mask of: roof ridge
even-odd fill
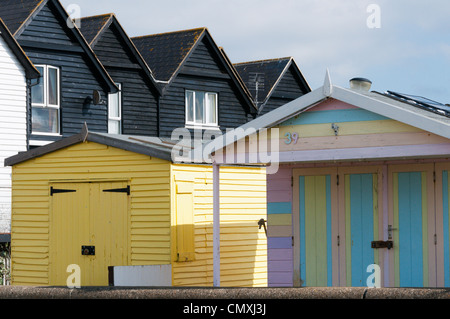
[[[104,20],[101,26],[101,27],[95,35],[94,37],[89,43],[90,46],[93,46],[97,39],[103,32],[103,30],[112,23],[113,18],[115,18],[115,14],[114,13],[111,13],[107,14],[95,16],[92,18],[103,17],[103,21]],[[83,27],[79,28],[82,29],[82,28]]]
[[[130,39],[135,39],[146,38],[163,35],[173,34],[185,32],[202,30],[203,31],[207,30],[207,28],[205,27],[198,27],[200,28],[195,28],[183,30],[173,31],[159,33],[146,35],[133,37]]]
[[[263,63],[279,61],[284,60],[290,60],[294,58],[292,57],[283,57],[281,58],[276,58],[270,59],[258,60],[243,62],[235,63],[232,65],[241,65],[248,64]]]

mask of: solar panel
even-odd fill
[[[432,112],[449,117],[450,117],[450,106],[432,100],[424,97],[394,92],[392,91],[387,91],[387,95],[393,97],[402,101],[413,105]]]

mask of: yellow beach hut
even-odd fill
[[[104,286],[108,285],[143,286],[213,286],[213,169],[211,164],[185,164],[173,162],[171,155],[173,144],[156,138],[113,135],[89,132],[86,126],[79,134],[7,159],[4,164],[12,167],[12,225],[11,230],[12,252],[12,285],[66,286],[74,275],[79,275],[78,282],[81,286]],[[220,285],[238,287],[267,287],[267,241],[265,232],[257,223],[266,216],[266,175],[264,167],[236,166],[220,166]]]

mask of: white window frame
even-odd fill
[[[108,95],[108,133],[112,133],[109,130],[109,122],[111,121],[118,122],[119,124],[119,134],[122,134],[122,84],[120,83],[116,83],[116,84],[119,89],[120,90],[116,93]],[[111,103],[112,98],[117,98],[118,100],[118,112],[119,116],[118,117],[114,117],[110,115],[110,111],[109,107]]]
[[[49,108],[58,110],[58,124],[57,133],[52,133],[44,132],[32,131],[32,134],[36,135],[55,136],[61,136],[61,118],[60,109],[61,93],[60,86],[61,88],[60,79],[60,68],[55,66],[47,65],[35,65],[36,68],[39,67],[43,68],[43,73],[40,79],[43,83],[43,103],[34,103],[31,97],[31,104],[32,108]],[[57,71],[57,104],[49,104],[48,88],[49,75],[48,69],[53,69]]]
[[[185,90],[185,120],[187,128],[197,127],[208,128],[218,128],[218,97],[219,99],[218,93],[201,91],[189,90]],[[205,106],[205,102],[208,101],[208,95],[215,95],[215,104],[216,123],[205,122],[207,123],[199,123],[195,121],[196,117],[196,106],[195,108],[196,94],[198,92],[204,93],[205,98],[203,107],[204,113],[203,113],[205,118],[208,119],[210,118],[210,109]],[[188,121],[188,109],[189,105],[188,100],[188,93],[193,93],[193,121]]]

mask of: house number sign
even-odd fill
[[[298,141],[299,137],[298,133],[291,133],[289,132],[285,134],[286,139],[285,142],[288,145],[292,144],[296,145]]]

